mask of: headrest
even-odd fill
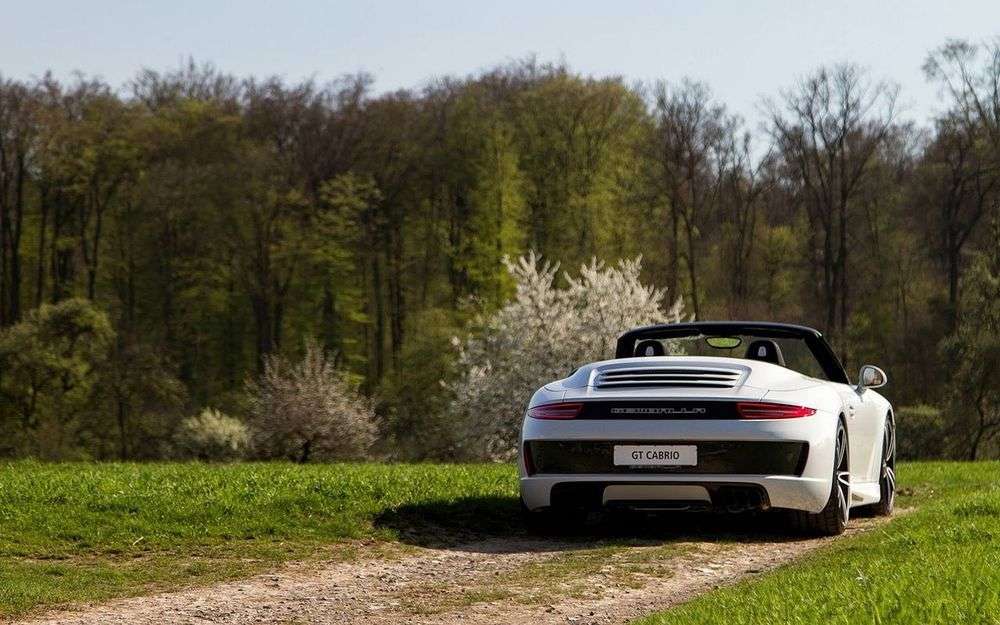
[[[747,359],[767,362],[781,366],[785,366],[785,362],[779,346],[775,341],[767,339],[758,339],[749,344],[745,357]]]
[[[634,354],[635,357],[658,356],[665,356],[665,351],[662,343],[656,340],[644,340],[639,342],[636,346]]]

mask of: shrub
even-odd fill
[[[29,312],[21,322],[0,331],[0,428],[7,433],[0,442],[0,452],[7,454],[26,454],[55,459],[74,454],[77,443],[93,425],[95,394],[101,390],[100,381],[115,335],[107,315],[85,299],[68,299],[56,304],[47,304]]]
[[[280,356],[268,357],[261,377],[247,382],[251,417],[254,428],[253,445],[256,453],[265,458],[286,458],[305,463],[311,459],[330,460],[363,458],[375,440],[377,428],[373,408],[343,373],[336,370],[331,359],[316,344],[307,343],[303,359],[295,363]]]
[[[506,460],[515,455],[520,423],[528,400],[533,392],[544,383],[567,376],[579,365],[612,356],[617,338],[624,331],[638,326],[682,320],[682,304],[680,299],[666,312],[660,307],[666,292],[645,286],[640,281],[641,259],[623,260],[611,268],[595,260],[581,267],[578,279],[565,274],[566,288],[557,288],[554,284],[559,266],[540,263],[540,259],[532,253],[515,261],[504,261],[516,285],[515,299],[493,314],[480,320],[481,332],[465,341],[453,340],[459,349],[457,381],[448,385],[454,395],[451,411],[453,419],[460,427],[461,453],[470,457]]]
[[[992,222],[992,242],[987,252],[977,255],[962,283],[961,312],[954,333],[943,341],[942,350],[951,370],[950,390],[947,407],[957,453],[970,460],[991,455],[1000,436],[1000,303],[1000,217]]]
[[[943,458],[949,456],[948,427],[940,409],[927,405],[899,406],[894,413],[897,431],[897,450],[900,459],[930,459]]]
[[[175,435],[175,445],[180,455],[205,460],[234,460],[244,457],[248,449],[250,441],[250,433],[246,425],[238,419],[228,416],[216,409],[205,408],[200,414],[184,419]]]

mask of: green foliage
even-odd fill
[[[2,400],[2,422],[6,430],[16,435],[31,452],[45,456],[59,455],[71,449],[73,431],[86,426],[84,420],[87,412],[93,405],[103,367],[107,360],[115,334],[106,315],[84,299],[70,299],[55,305],[44,305],[30,312],[24,320],[0,332],[0,396]],[[8,452],[19,447],[18,443],[7,440]]]
[[[367,362],[366,345],[359,343],[358,334],[371,323],[364,306],[367,289],[364,273],[358,269],[363,267],[367,251],[375,244],[373,240],[380,223],[376,208],[381,199],[381,194],[372,178],[346,173],[323,183],[320,190],[323,205],[310,236],[316,237],[310,247],[314,254],[314,262],[323,285],[325,298],[322,307],[321,336],[323,346],[328,352],[336,354],[356,371]]]
[[[502,270],[504,258],[522,251],[524,244],[525,205],[523,195],[524,177],[519,168],[512,130],[501,120],[497,119],[481,130],[479,152],[472,163],[474,184],[470,192],[470,216],[468,220],[468,231],[461,249],[455,251],[455,265],[468,276],[470,292],[485,300],[490,306],[499,306],[512,294],[513,286],[506,272]]]
[[[93,449],[96,457],[125,459],[129,458],[149,459],[162,457],[167,447],[166,443],[187,406],[187,395],[185,386],[175,375],[169,361],[148,344],[120,337],[101,376],[100,401],[94,410],[100,435],[93,435],[81,445]],[[106,432],[115,431],[117,435],[113,440]]]
[[[961,441],[961,452],[970,459],[976,459],[1000,432],[1000,217],[992,223],[993,241],[988,253],[980,255],[969,271],[964,286],[961,311],[956,331],[943,343],[943,351],[953,365],[948,410],[952,423],[953,437]]]
[[[380,412],[384,414],[381,451],[393,460],[421,460],[452,457],[457,443],[456,425],[446,410],[453,396],[442,388],[443,381],[454,378],[454,348],[452,341],[460,329],[453,312],[440,309],[429,309],[414,315],[409,333],[413,338],[407,342],[400,355],[400,370],[389,377],[385,385],[375,395],[381,398]]]
[[[953,428],[939,408],[927,405],[918,405],[914,406],[904,406],[895,408],[895,420],[897,431],[897,446],[899,457],[904,460],[945,458],[950,455],[949,433]]]
[[[801,247],[796,238],[796,228],[787,224],[765,229],[761,238],[761,264],[758,271],[760,275],[758,297],[762,305],[755,316],[767,318],[780,318],[783,314],[795,319],[803,314],[801,299],[795,295],[798,291],[797,274],[794,259],[798,257]]]
[[[0,129],[8,155],[0,164],[0,329],[14,327],[42,305],[82,297],[107,314],[116,335],[97,398],[67,396],[32,408],[29,390],[6,374],[0,454],[150,459],[166,453],[180,419],[210,405],[238,414],[246,377],[260,374],[269,356],[297,359],[306,340],[315,338],[340,371],[378,406],[382,451],[396,457],[449,455],[455,445],[433,434],[444,422],[455,352],[444,345],[445,336],[471,331],[472,309],[485,315],[503,308],[516,293],[501,260],[534,251],[565,267],[643,256],[643,282],[669,291],[702,319],[757,318],[806,323],[826,332],[852,371],[864,361],[882,365],[891,373],[890,398],[898,405],[951,405],[953,451],[967,455],[978,427],[976,415],[955,399],[973,392],[956,373],[989,355],[968,317],[975,284],[966,274],[993,239],[985,226],[996,207],[1000,137],[988,77],[998,67],[977,62],[978,46],[956,43],[935,53],[927,71],[934,80],[951,81],[954,97],[928,133],[886,117],[882,106],[857,106],[844,142],[803,137],[802,103],[829,119],[861,92],[886,105],[892,91],[851,64],[819,70],[780,98],[766,132],[755,135],[697,80],[638,87],[618,77],[587,77],[563,65],[522,60],[464,78],[444,77],[420,89],[375,95],[368,75],[347,76],[326,84],[237,77],[193,63],[168,73],[144,70],[122,91],[93,79],[0,81]],[[948,334],[957,336],[947,358],[926,358]],[[1000,452],[988,427],[979,454]],[[954,82],[965,67],[976,80],[964,86]],[[33,425],[37,409],[50,414]]]
[[[628,185],[635,173],[636,146],[647,118],[643,103],[638,93],[626,87],[620,79],[584,79],[558,67],[530,88],[524,90],[514,99],[512,116],[519,148],[519,162],[524,176],[528,247],[548,258],[559,259],[568,266],[578,266],[596,255],[612,260],[642,251],[629,248],[634,226],[620,210],[628,195]]]

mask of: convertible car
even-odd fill
[[[760,322],[697,322],[650,326],[629,331],[618,339],[615,358],[582,366],[566,378],[546,384],[532,396],[522,425],[519,463],[522,506],[529,524],[536,527],[564,526],[593,509],[741,511],[784,509],[793,527],[809,533],[827,535],[843,533],[852,509],[865,507],[878,516],[892,514],[895,494],[895,428],[891,404],[873,389],[887,384],[886,373],[871,364],[863,366],[854,384],[820,332],[803,326]]]

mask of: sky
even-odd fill
[[[31,2],[5,1],[0,22],[0,76],[25,79],[50,71],[64,79],[77,70],[121,86],[141,68],[173,69],[189,57],[238,75],[279,75],[291,80],[312,77],[322,81],[363,70],[376,76],[376,91],[421,87],[434,77],[468,74],[532,54],[542,60],[565,61],[577,72],[594,76],[621,75],[629,81],[678,80],[688,77],[707,82],[715,95],[754,126],[760,119],[760,98],[774,95],[820,65],[850,60],[868,68],[874,77],[890,79],[900,85],[901,116],[924,123],[941,107],[936,86],[927,83],[920,68],[927,54],[950,38],[989,39],[1000,34],[1000,0],[826,1],[744,0],[718,1],[544,0],[485,2],[470,0],[351,2],[312,0],[158,0],[50,0]]]

